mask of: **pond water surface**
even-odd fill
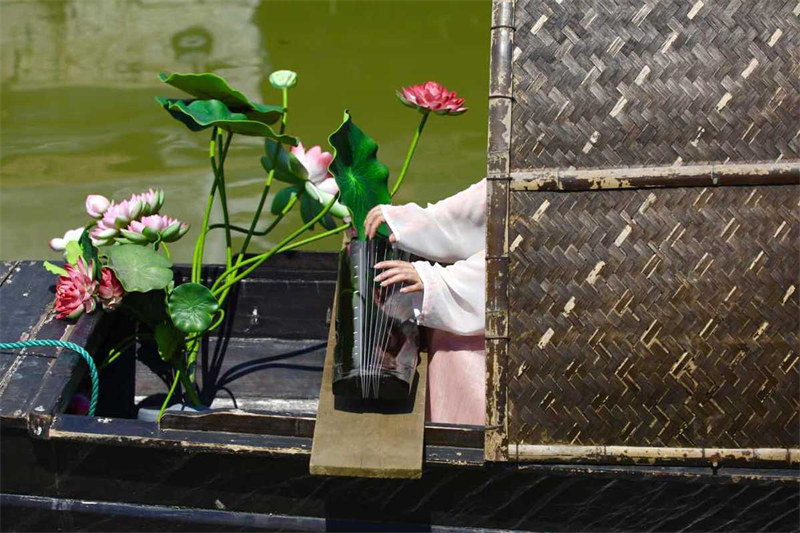
[[[306,146],[321,144],[327,149],[327,136],[339,126],[344,108],[350,109],[355,122],[380,144],[379,157],[397,176],[419,115],[397,103],[394,89],[434,78],[466,98],[470,111],[459,117],[432,117],[397,202],[415,201],[423,204],[456,192],[485,175],[490,1],[302,1],[234,0],[210,2],[193,0],[6,0],[0,3],[0,38],[2,42],[2,80],[0,94],[0,259],[59,258],[47,246],[48,239],[87,222],[82,203],[87,194],[96,193],[119,199],[152,186],[166,189],[167,201],[162,211],[199,227],[211,176],[207,155],[208,132],[191,133],[159,108],[153,97],[178,95],[156,79],[160,71],[216,71],[254,100],[279,104],[280,95],[266,81],[271,70],[290,69],[299,72],[299,85],[290,92],[289,133],[300,137]],[[256,139],[236,137],[226,166],[232,222],[247,226],[265,175],[258,162],[263,148]],[[278,230],[251,245],[251,251],[267,247],[300,224],[296,211]],[[172,250],[178,261],[189,261],[195,231]],[[206,259],[217,262],[224,258],[219,231],[207,249]],[[336,249],[339,241],[336,237],[316,243],[311,249]],[[222,218],[218,207],[213,218]]]

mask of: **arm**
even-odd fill
[[[423,261],[408,263],[400,261],[391,261],[375,264],[376,268],[386,269],[375,278],[383,287],[396,283],[404,283],[404,288],[400,292],[411,293],[412,304],[417,313],[417,320],[420,325],[451,332],[460,335],[474,335],[483,334],[485,327],[485,252],[481,250],[467,259],[459,261],[447,267]]]
[[[432,260],[442,262],[452,262],[469,257],[485,248],[486,180],[484,179],[465,190],[441,201],[423,208],[414,203],[399,206],[383,205],[379,207],[382,217],[390,228],[395,241],[401,249]]]

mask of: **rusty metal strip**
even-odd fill
[[[715,468],[724,464],[746,464],[784,467],[788,466],[793,467],[800,464],[800,449],[794,448],[682,448],[660,447],[637,447],[613,445],[607,446],[542,445],[514,444],[509,448],[513,459],[519,461],[569,463],[646,463],[650,464],[665,463],[704,464]]]
[[[681,187],[708,187],[719,186],[800,184],[800,161],[763,164],[721,164],[636,168],[624,168],[581,170],[564,170],[554,169],[511,173],[511,189],[515,191],[568,191]]]

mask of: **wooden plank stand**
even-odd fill
[[[323,372],[310,464],[310,474],[319,475],[415,479],[421,477],[422,466],[427,374],[427,354],[421,353],[412,393],[406,401],[389,403],[333,396],[332,379],[334,359],[336,312],[334,304]]]

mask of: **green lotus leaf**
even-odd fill
[[[185,337],[183,333],[170,323],[166,322],[162,322],[157,325],[154,330],[154,338],[156,342],[159,355],[162,360],[166,361],[170,361],[182,344]]]
[[[341,201],[351,213],[358,240],[366,240],[364,224],[367,213],[375,206],[392,202],[388,187],[389,169],[376,158],[378,147],[377,143],[354,124],[348,111],[345,110],[343,123],[328,139],[334,151],[334,157],[329,169],[334,176],[341,192]],[[388,231],[384,224],[378,231],[384,237],[388,237]]]
[[[44,261],[43,266],[47,271],[53,274],[60,276],[68,276],[68,273],[65,268],[62,267],[49,262],[50,261]]]
[[[218,100],[187,100],[156,97],[156,99],[173,117],[181,122],[193,131],[198,131],[215,126],[230,132],[244,135],[270,138],[284,144],[297,145],[298,140],[292,136],[276,134],[269,125],[261,121],[252,119],[245,113],[233,112],[222,102]]]
[[[175,326],[180,330],[187,333],[199,333],[204,331],[210,326],[219,307],[219,303],[208,288],[198,283],[185,283],[176,287],[169,296],[168,305],[169,314]]]
[[[90,261],[94,261],[94,264],[98,266],[95,270],[95,276],[97,280],[101,280],[101,269],[99,265],[98,250],[92,243],[88,229],[84,229],[80,237],[78,242],[81,250],[81,254],[87,264],[90,264]]]
[[[66,260],[68,264],[74,265],[78,262],[78,258],[82,256],[82,250],[78,241],[68,241],[65,248],[66,256]]]
[[[289,186],[279,191],[275,196],[271,205],[271,209],[270,210],[273,215],[279,215],[286,207],[292,199],[298,195],[300,189],[296,186]]]
[[[126,292],[145,292],[163,289],[173,280],[172,262],[164,256],[157,253],[151,248],[145,246],[130,244],[106,247],[104,252],[108,260],[108,267],[113,270]]]
[[[170,74],[162,73],[158,76],[161,81],[178,89],[198,99],[220,101],[233,111],[245,112],[251,109],[261,113],[270,113],[270,118],[264,117],[258,121],[272,124],[278,120],[285,110],[278,106],[268,106],[252,102],[241,92],[231,87],[223,77],[212,73],[174,73]]]
[[[271,139],[265,139],[265,151],[266,155],[261,157],[261,162],[264,169],[269,173],[273,167],[273,160],[275,163],[275,171],[274,178],[284,182],[299,185],[301,185],[308,180],[308,175],[307,171],[300,161],[290,152],[285,150],[280,144]]]

